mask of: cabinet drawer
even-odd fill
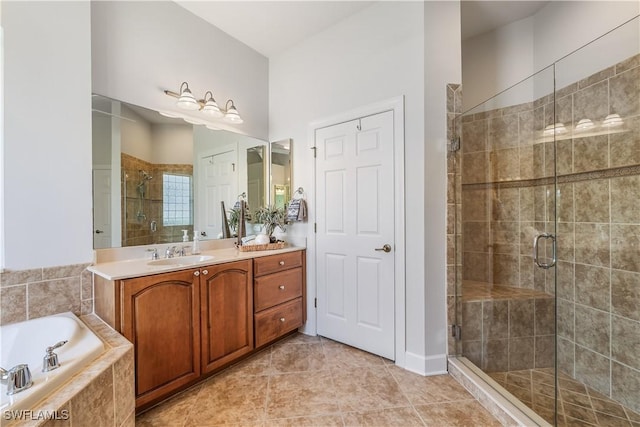
[[[292,252],[257,258],[254,259],[254,277],[277,272],[301,266],[302,264],[302,251],[295,251],[297,252]]]
[[[255,279],[254,290],[254,310],[257,312],[296,298],[302,296],[302,268],[297,268],[261,277]]]
[[[263,311],[255,315],[255,319],[256,347],[259,347],[301,326],[302,326],[302,297],[297,299],[287,302],[275,307]]]

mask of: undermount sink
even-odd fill
[[[161,259],[149,261],[147,264],[153,266],[181,266],[194,264],[212,260],[215,258],[213,256],[201,255],[192,255],[190,256],[181,256],[170,258]]]

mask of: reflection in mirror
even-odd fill
[[[93,146],[94,248],[100,248],[180,242],[185,229],[191,241],[195,229],[203,234],[200,238],[217,238],[220,233],[221,202],[225,201],[225,210],[230,211],[241,193],[246,193],[253,211],[267,200],[269,187],[266,181],[266,168],[268,153],[265,141],[223,130],[213,130],[184,123],[182,119],[165,117],[154,111],[93,94],[92,113]]]
[[[265,198],[266,164],[265,159],[266,147],[262,145],[247,148],[247,196],[248,210],[250,214],[250,218],[255,218],[255,211],[262,206],[264,206],[266,201]]]
[[[271,143],[271,197],[270,204],[276,207],[284,208],[291,198],[291,184],[292,170],[291,166],[292,152],[292,139],[285,139]]]

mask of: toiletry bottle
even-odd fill
[[[182,229],[183,234],[182,239],[183,242],[188,242],[189,240],[188,234],[188,230],[184,229],[183,231]]]
[[[199,234],[200,233],[196,230],[194,230],[194,234],[193,239],[192,249],[191,253],[195,255],[200,253]]]

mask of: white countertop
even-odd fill
[[[133,259],[99,263],[89,266],[88,270],[108,280],[116,280],[190,269],[236,261],[261,257],[302,250],[306,248],[299,246],[289,246],[282,249],[274,250],[241,252],[236,248],[231,248],[204,250],[199,254],[202,256],[213,256],[213,259],[188,264],[172,265],[154,265],[149,257],[142,259]]]

